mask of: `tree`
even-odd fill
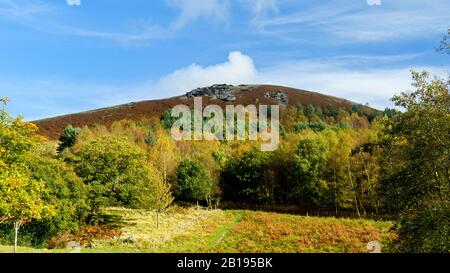
[[[167,109],[162,115],[160,119],[161,123],[165,129],[170,129],[173,125],[177,118],[173,117],[172,118],[171,109]]]
[[[94,214],[101,205],[121,205],[129,207],[134,207],[138,206],[140,196],[145,192],[141,187],[152,184],[144,180],[151,178],[148,168],[142,167],[147,165],[145,151],[134,144],[130,143],[126,138],[117,138],[109,136],[106,137],[99,137],[89,142],[83,143],[80,148],[73,157],[67,159],[72,161],[75,167],[75,171],[90,187],[92,207]]]
[[[140,195],[139,202],[141,208],[153,209],[156,210],[157,216],[156,222],[157,224],[157,228],[159,228],[159,223],[160,213],[165,209],[170,206],[174,199],[171,192],[171,187],[163,178],[161,174],[157,173],[156,169],[151,168],[149,174],[151,179],[145,179],[149,185],[142,187],[142,190],[146,191],[145,193]]]
[[[263,184],[264,173],[268,159],[267,153],[254,149],[244,152],[239,158],[233,157],[229,157],[222,171],[221,184],[224,196],[227,200],[242,201],[250,201],[255,202],[264,201],[264,196],[268,189]]]
[[[8,102],[8,98],[0,99],[0,165],[8,165],[17,164],[24,165],[26,160],[24,158],[27,152],[37,147],[43,143],[45,139],[42,137],[36,135],[37,126],[28,122],[23,122],[23,117],[20,116],[16,118],[11,117],[7,112],[5,108]]]
[[[174,199],[171,192],[171,187],[168,183],[161,180],[157,180],[155,184],[154,196],[156,201],[154,205],[155,208],[157,212],[157,229],[159,226],[159,217],[160,213],[168,207],[170,206]]]
[[[329,143],[330,150],[328,163],[327,174],[329,181],[332,181],[332,187],[334,198],[335,214],[338,215],[340,209],[350,209],[354,207],[358,212],[358,205],[356,193],[354,189],[353,181],[351,175],[352,175],[350,167],[350,150],[355,146],[353,134],[351,130],[334,130],[327,132],[327,139]]]
[[[303,131],[304,130],[309,129],[309,123],[307,122],[299,122],[295,124],[293,130],[295,133],[299,133]]]
[[[450,196],[450,106],[449,81],[437,78],[430,80],[428,72],[416,72],[412,72],[414,91],[404,92],[392,99],[397,106],[404,108],[405,112],[387,120],[381,136],[383,149],[383,154],[381,164],[384,173],[380,191],[384,197],[384,208],[392,214],[400,214],[397,221],[398,241],[398,247],[401,251],[414,252],[449,252],[449,237],[448,229],[450,216],[449,212]],[[436,223],[433,227],[426,223]]]
[[[152,164],[162,175],[164,183],[176,184],[176,170],[178,166],[179,160],[179,151],[175,143],[171,138],[167,131],[162,128],[160,124],[156,124],[153,129],[153,132],[155,137],[155,141],[152,146],[148,146],[149,160]]]
[[[211,193],[213,184],[209,173],[200,161],[189,158],[185,158],[180,164],[177,169],[178,187],[178,197],[184,200],[189,201],[200,201],[207,200]]]
[[[14,252],[17,252],[17,243],[18,233],[20,226],[34,219],[40,219],[45,215],[50,215],[54,213],[54,208],[44,202],[44,197],[46,193],[45,182],[33,179],[27,167],[26,160],[27,153],[41,144],[44,139],[36,135],[37,128],[34,124],[22,121],[22,117],[14,118],[7,113],[5,108],[8,101],[8,98],[2,98],[0,102],[2,106],[0,110],[0,222],[8,222],[14,224]]]
[[[438,49],[438,51],[443,53],[446,54],[450,54],[450,29],[449,29],[447,34],[445,35],[441,41],[441,43]]]
[[[24,224],[36,219],[38,220],[46,216],[54,214],[54,208],[44,202],[44,197],[47,193],[44,182],[32,179],[29,173],[18,168],[12,167],[10,168],[4,168],[0,173],[0,221],[11,222],[14,226],[14,252],[17,253],[17,241],[19,228]]]
[[[306,116],[308,116],[308,117],[314,114],[315,114],[316,110],[316,107],[314,105],[310,104],[309,103],[306,107],[306,109],[304,111]]]
[[[34,151],[27,156],[27,162],[32,178],[38,181],[46,181],[46,189],[47,193],[43,198],[46,203],[55,207],[55,214],[44,217],[39,220],[35,220],[23,227],[23,232],[28,232],[33,233],[33,245],[42,245],[47,240],[66,232],[76,232],[80,226],[86,223],[89,219],[91,211],[91,207],[89,197],[89,186],[85,184],[82,179],[77,176],[72,167],[67,164],[63,161],[44,156]]]
[[[325,130],[327,126],[327,124],[325,122],[321,121],[315,121],[317,122],[311,121],[313,122],[309,122],[309,128],[315,132],[320,132]]]
[[[68,125],[64,130],[59,139],[60,143],[57,149],[58,153],[62,153],[65,150],[75,145],[78,136],[81,130],[80,128],[75,128],[71,125]]]
[[[323,178],[323,170],[327,163],[329,148],[328,143],[319,136],[312,136],[301,140],[298,144],[293,156],[296,170],[295,173],[298,184],[295,190],[299,202],[303,204],[316,205],[322,205],[326,204],[325,199],[328,193],[328,187],[327,183]]]

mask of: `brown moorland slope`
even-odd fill
[[[138,120],[161,116],[163,112],[179,104],[184,104],[193,106],[193,97],[180,96],[166,99],[136,102],[84,112],[33,121],[39,128],[39,134],[47,137],[52,140],[56,140],[65,127],[69,124],[78,127],[100,124],[108,126],[115,121],[126,119],[133,120]],[[286,87],[269,85],[245,85],[232,87],[234,100],[223,100],[210,96],[203,96],[203,105],[216,104],[223,107],[229,104],[240,105],[259,104],[277,104],[294,105],[298,103],[305,105],[310,104],[322,107],[330,107],[334,109],[349,109],[356,103],[340,98],[324,95],[319,93]],[[289,99],[285,102],[281,102],[271,96],[275,95],[279,91]]]

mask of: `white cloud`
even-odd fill
[[[227,61],[223,63],[211,66],[203,67],[196,64],[177,70],[161,79],[154,88],[163,94],[172,95],[179,95],[185,92],[198,87],[211,85],[218,83],[224,83],[235,84],[250,83],[257,77],[257,72],[252,59],[248,56],[240,52],[231,52],[228,57]]]
[[[180,14],[176,20],[172,23],[171,27],[175,29],[180,29],[184,27],[189,23],[199,18],[204,18],[218,20],[225,20],[228,14],[228,0],[194,0],[196,1],[188,0],[166,0],[167,4],[180,10]]]

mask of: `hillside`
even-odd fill
[[[229,104],[240,104],[244,105],[255,104],[270,104],[293,105],[300,103],[304,105],[311,104],[316,106],[349,109],[356,103],[340,98],[324,95],[319,93],[286,87],[267,85],[242,85],[238,86],[224,85],[214,85],[210,87],[200,88],[191,91],[182,96],[158,100],[151,100],[136,102],[84,112],[61,116],[35,121],[34,122],[39,128],[39,134],[48,137],[49,139],[56,140],[64,128],[69,124],[79,127],[86,125],[100,124],[109,125],[115,121],[126,119],[136,120],[144,118],[160,117],[164,111],[178,104],[184,104],[193,105],[193,97],[198,96],[204,96],[203,104],[216,104],[222,106]]]

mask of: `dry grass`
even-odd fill
[[[224,211],[201,223],[201,226],[173,239],[162,246],[158,251],[163,252],[214,252],[225,253],[229,252],[248,253],[266,252],[271,253],[332,252],[349,252],[353,253],[368,252],[366,247],[368,242],[376,240],[385,245],[395,236],[389,232],[392,223],[379,221],[356,219],[339,219],[327,217],[306,217],[272,213],[245,211]]]
[[[154,211],[117,208],[109,208],[104,210],[104,214],[120,220],[116,225],[121,231],[121,236],[108,241],[95,241],[94,244],[93,252],[108,252],[110,245],[116,250],[122,250],[125,252],[155,252],[158,247],[177,236],[184,234],[194,227],[205,221],[209,218],[218,213],[218,211],[208,210],[197,208],[184,209],[176,208],[159,215],[159,227],[157,227],[157,213]],[[132,237],[138,241],[134,245],[126,244],[122,244],[123,240]]]
[[[294,253],[303,252],[349,252],[353,253],[364,252],[368,252],[366,247],[368,242],[377,240],[382,243],[386,243],[394,237],[388,231],[390,228],[391,224],[387,222],[379,222],[370,220],[348,219],[339,219],[327,217],[307,217],[277,214],[271,213],[254,212],[247,213],[243,220],[234,226],[229,234],[221,244],[217,247],[217,252],[290,252]]]

